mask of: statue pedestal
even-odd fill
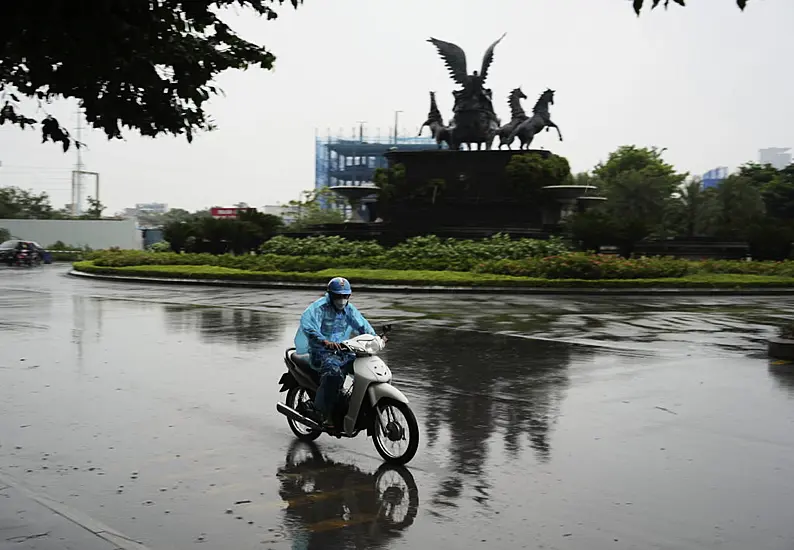
[[[506,169],[511,160],[518,155],[533,154],[548,158],[552,152],[544,150],[518,150],[498,149],[474,151],[431,150],[421,151],[402,151],[398,149],[385,154],[391,169],[400,164],[405,170],[405,179],[396,184],[399,188],[396,198],[390,198],[379,206],[385,219],[412,227],[467,227],[543,228],[542,204],[516,200],[517,192],[507,176]]]

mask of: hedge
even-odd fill
[[[480,273],[443,271],[352,269],[354,268],[328,269],[309,272],[253,271],[214,265],[146,265],[119,267],[100,266],[91,261],[83,261],[74,263],[75,270],[93,274],[167,278],[244,280],[249,281],[271,281],[324,283],[333,276],[343,276],[359,284],[400,284],[422,286],[438,286],[572,288],[743,288],[762,287],[773,288],[794,287],[794,278],[790,277],[755,275],[703,273],[679,277],[632,279],[551,279]]]
[[[98,267],[124,267],[146,265],[177,265],[214,266],[256,272],[312,273],[326,269],[377,269],[393,271],[417,270],[431,272],[444,271],[552,279],[559,278],[593,280],[616,279],[655,279],[688,276],[698,274],[737,274],[794,277],[794,262],[698,261],[659,257],[628,259],[611,256],[580,253],[569,253],[540,257],[526,257],[522,259],[498,259],[488,260],[469,258],[448,259],[431,257],[357,256],[302,256],[269,254],[236,256],[228,255],[158,253],[138,251],[108,251],[90,254],[86,259],[93,260]]]
[[[338,236],[320,236],[296,239],[282,236],[275,237],[264,243],[258,251],[262,254],[270,254],[282,256],[307,256],[377,258],[382,262],[396,261],[404,263],[408,261],[425,260],[443,261],[447,263],[465,263],[485,260],[508,259],[516,260],[531,257],[549,256],[569,252],[569,247],[559,237],[553,237],[547,240],[522,238],[513,240],[507,234],[498,234],[481,240],[442,239],[434,235],[413,237],[391,248],[386,248],[373,241],[350,241]]]

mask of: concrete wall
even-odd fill
[[[116,247],[123,249],[143,249],[141,230],[136,229],[136,223],[135,219],[115,220],[40,220],[18,219],[0,219],[0,227],[8,230],[13,237],[25,240],[35,241],[45,248],[59,241],[68,245],[83,246],[88,246],[95,250]]]

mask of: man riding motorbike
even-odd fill
[[[356,357],[353,352],[343,351],[339,343],[354,336],[366,333],[376,335],[376,332],[355,306],[348,302],[353,291],[348,280],[341,277],[335,277],[328,282],[325,295],[308,306],[302,314],[299,327],[294,340],[297,354],[309,354],[312,367],[320,373],[320,382],[314,403],[314,407],[328,429],[334,428],[331,416],[346,374]]]

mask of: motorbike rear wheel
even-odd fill
[[[316,440],[322,433],[322,431],[313,429],[288,417],[287,422],[290,428],[296,437],[302,441],[310,442]],[[312,399],[306,389],[299,387],[294,387],[289,390],[286,397],[286,404],[291,408],[300,412],[299,405],[304,401]]]
[[[403,465],[408,463],[415,455],[418,449],[419,439],[419,427],[415,416],[408,404],[389,398],[384,398],[377,402],[375,413],[380,417],[380,423],[376,417],[372,438],[374,446],[383,459],[390,464]],[[407,439],[407,445],[404,451],[396,452],[386,447],[386,443],[393,443]],[[399,426],[394,415],[394,411],[399,412],[404,419],[407,426]]]

